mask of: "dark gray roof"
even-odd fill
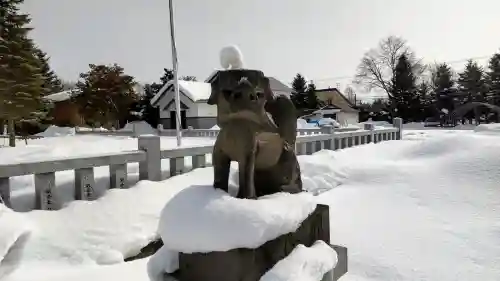
[[[273,92],[285,92],[290,94],[292,92],[292,88],[291,88],[277,79],[273,77],[269,77],[270,87]],[[220,70],[214,70],[205,81],[207,83],[211,83],[212,81],[219,71]]]
[[[292,88],[291,88],[280,81],[273,77],[269,77],[270,87],[273,92],[285,92],[290,93],[292,92]]]

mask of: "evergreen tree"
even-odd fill
[[[450,66],[445,63],[443,63],[435,66],[434,70],[432,72],[432,85],[435,92],[436,93],[440,93],[446,90],[446,89],[450,89],[453,88],[455,83],[453,79],[453,72]]]
[[[421,104],[424,105],[429,105],[433,103],[435,97],[432,96],[432,89],[428,82],[424,81],[418,85],[418,87],[417,92],[421,101]]]
[[[486,73],[486,79],[488,91],[491,98],[491,102],[495,104],[500,106],[500,53],[496,53],[490,58],[488,65],[488,69]]]
[[[80,79],[77,83],[77,87],[82,93],[74,98],[75,102],[78,104],[82,114],[87,122],[91,125],[99,125],[119,127],[129,117],[131,107],[138,99],[136,92],[134,90],[135,82],[133,77],[125,74],[124,69],[116,64],[110,65],[98,65],[90,64],[90,71],[80,74]]]
[[[174,71],[171,69],[164,68],[164,73],[160,79],[160,80],[163,86],[164,85],[170,81],[174,79]]]
[[[294,78],[292,82],[292,87],[295,93],[302,93],[306,92],[307,88],[307,82],[305,78],[299,72]]]
[[[159,109],[152,106],[150,102],[151,100],[158,92],[161,89],[162,85],[157,83],[150,84],[146,84],[144,87],[144,94],[141,98],[139,102],[139,107],[142,114],[142,119],[156,129],[159,123]]]
[[[418,85],[417,90],[417,98],[421,106],[419,117],[417,121],[423,121],[426,117],[430,117],[436,115],[436,111],[435,106],[436,102],[436,98],[429,83],[424,81]]]
[[[59,92],[63,90],[63,85],[61,80],[51,68],[49,62],[50,59],[47,54],[39,48],[35,48],[35,55],[41,64],[41,71],[44,78],[44,82],[43,86],[44,90],[44,94],[50,94]]]
[[[399,57],[394,73],[392,81],[392,87],[390,95],[390,101],[393,117],[400,117],[407,121],[414,121],[416,112],[420,110],[421,106],[418,100],[416,81],[416,78],[413,72],[412,66],[406,55],[404,54]]]
[[[316,94],[316,87],[312,80],[307,86],[306,92],[305,95],[307,107],[307,109],[317,109],[320,107],[320,103]]]
[[[27,35],[32,29],[27,26],[31,21],[30,16],[20,12],[19,7],[23,2],[23,0],[0,0],[0,84],[0,118],[8,119],[9,135],[9,146],[15,146],[15,122],[41,118],[43,114],[42,86],[44,81],[40,69],[42,66],[34,54],[35,47],[33,42]]]
[[[450,66],[445,63],[437,64],[432,73],[432,85],[436,99],[436,109],[440,115],[446,114],[450,112],[454,109],[454,105],[452,93],[456,92],[455,91],[455,82],[453,78],[453,72]]]
[[[299,111],[308,107],[307,96],[306,92],[307,90],[307,82],[305,78],[299,73],[293,78],[292,85],[293,92],[291,98],[291,99],[295,106]]]
[[[475,61],[469,60],[466,65],[465,69],[459,75],[458,83],[460,92],[462,96],[461,101],[463,103],[473,101],[485,101],[485,95],[487,90],[485,81],[484,76],[484,71]]]
[[[157,128],[159,121],[159,109],[152,106],[150,102],[151,100],[159,91],[165,84],[174,79],[174,72],[170,69],[164,68],[164,72],[160,79],[160,83],[156,83],[146,84],[144,87],[144,94],[141,98],[138,104],[139,110],[142,114],[142,120],[148,123],[153,127]],[[193,76],[185,76],[179,80],[187,79],[184,81],[196,81],[196,78]]]

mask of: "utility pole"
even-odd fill
[[[176,115],[175,113],[176,119],[176,128],[177,146],[181,146],[182,142],[181,129],[181,118],[179,85],[178,76],[178,66],[177,53],[175,39],[174,19],[173,12],[173,0],[169,0],[170,29],[171,46],[172,54],[172,58],[174,77],[174,83],[175,103]]]

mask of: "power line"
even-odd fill
[[[481,60],[489,58],[495,54],[494,52],[493,54],[485,56],[474,57],[462,59],[451,61],[445,61],[442,63],[450,64],[450,65],[454,64],[467,62],[469,60]],[[330,77],[329,77],[318,79],[313,79],[314,82],[328,81],[331,80],[338,80],[353,79],[356,77],[352,75],[349,76],[347,75],[344,76]]]

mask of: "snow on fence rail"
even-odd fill
[[[165,150],[160,149],[160,136],[144,136],[138,137],[138,150],[83,157],[67,158],[55,160],[0,165],[0,197],[6,206],[11,206],[10,193],[10,178],[34,174],[35,192],[35,209],[54,210],[58,209],[63,205],[57,200],[55,172],[61,171],[74,170],[74,200],[96,200],[94,189],[95,184],[94,167],[109,166],[109,189],[119,188],[128,188],[127,169],[127,163],[139,163],[139,180],[145,180],[158,181],[162,180],[161,159],[169,159],[170,167],[170,176],[174,176],[188,171],[185,166],[185,157],[192,157],[192,169],[207,167],[206,155],[211,154],[213,149],[212,145],[184,148],[177,148]],[[321,134],[301,136],[297,137],[296,146],[297,155],[308,155],[323,149],[335,150],[373,142],[375,143],[388,140],[401,140],[402,128],[402,119],[394,119],[393,128],[376,129],[373,124],[364,124],[364,130],[345,132],[338,132],[332,131]]]

